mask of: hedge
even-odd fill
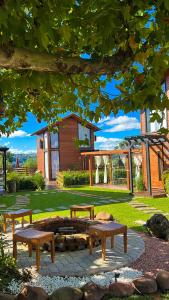
[[[164,171],[164,172],[162,176],[162,178],[163,180],[166,193],[169,194],[169,170],[168,170]]]
[[[35,173],[37,174],[26,176],[28,175],[21,175],[16,172],[12,172],[7,174],[7,187],[9,187],[10,183],[15,182],[16,182],[16,189],[17,191],[24,190],[39,190],[44,189],[45,185],[45,182],[43,176],[39,173]],[[9,188],[8,189],[9,191]]]

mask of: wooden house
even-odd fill
[[[81,151],[90,151],[94,150],[94,143],[95,137],[94,133],[100,129],[91,123],[83,120],[75,114],[70,114],[54,124],[53,127],[54,128],[53,132],[48,130],[48,127],[45,127],[37,131],[32,134],[37,136],[37,161],[38,169],[47,180],[55,180],[57,172],[62,171],[69,170],[79,170],[86,169],[88,164],[87,160],[83,159],[81,155]]]

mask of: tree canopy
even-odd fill
[[[169,0],[163,0],[79,0],[31,0],[27,1],[13,0],[0,0],[0,108],[1,114],[0,131],[7,133],[21,126],[26,120],[27,112],[33,112],[39,121],[43,119],[49,123],[54,122],[60,113],[71,111],[91,120],[97,121],[102,114],[108,115],[112,112],[117,113],[121,108],[126,113],[134,110],[147,108],[154,109],[163,109],[169,106],[169,101],[160,86],[169,67]],[[116,83],[119,92],[115,95],[105,91],[106,84],[112,81]]]

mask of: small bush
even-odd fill
[[[16,172],[12,172],[8,174],[7,175],[7,186],[9,186],[11,182],[16,182],[16,189],[17,191],[24,190],[40,190],[44,189],[45,185],[45,182],[43,176],[39,173],[37,173],[33,175],[21,175]]]
[[[0,291],[8,291],[8,286],[13,279],[22,281],[26,281],[30,279],[31,278],[30,273],[25,269],[22,274],[17,268],[16,262],[14,258],[4,250],[7,248],[7,242],[6,242],[3,234],[1,232],[0,235],[0,274],[2,274],[2,276],[0,276]]]
[[[135,186],[138,192],[139,191],[144,191],[145,190],[145,186],[143,181],[143,177],[141,176],[138,177],[140,178],[135,179]]]
[[[169,170],[167,170],[163,172],[162,178],[166,192],[168,195],[169,193]]]
[[[37,190],[43,190],[45,186],[45,181],[43,176],[39,173],[35,173],[32,177],[34,185],[35,185]]]
[[[90,178],[89,171],[62,171],[64,172],[59,172],[57,179],[59,186],[64,187],[62,186],[66,187],[76,185],[88,185],[90,181]],[[103,171],[99,171],[99,182],[102,183],[103,183],[104,179],[104,173]],[[95,182],[95,173],[93,173],[93,182]]]

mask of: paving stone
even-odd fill
[[[39,209],[34,209],[36,210],[33,210],[34,215],[35,214],[43,212],[43,211]]]
[[[142,220],[137,220],[133,223],[140,225],[144,225],[146,222]]]
[[[58,206],[57,209],[63,210],[67,210],[68,208],[69,207],[62,206]]]
[[[0,208],[3,208],[7,206],[4,204],[0,204]]]
[[[47,208],[46,207],[45,211],[51,212],[55,210],[52,208]]]

